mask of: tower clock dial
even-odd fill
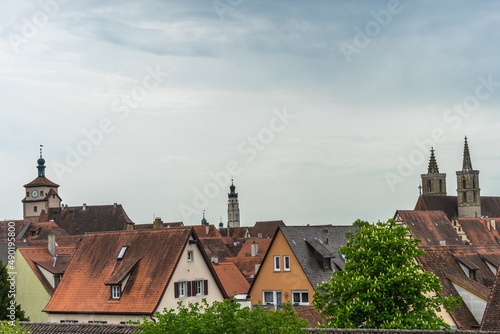
[[[37,190],[33,190],[32,193],[31,192],[33,198],[37,198],[39,196],[39,192]]]

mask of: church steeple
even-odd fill
[[[235,192],[234,180],[232,180],[232,183],[230,187],[230,193],[228,193],[228,228],[240,227],[240,216],[238,198],[238,193]]]
[[[463,166],[462,171],[456,171],[457,179],[457,200],[459,217],[477,217],[481,216],[481,203],[479,183],[479,170],[473,170],[470,155],[467,137],[465,137],[463,156]]]
[[[423,195],[437,195],[446,196],[446,173],[439,173],[439,170],[435,155],[433,147],[431,147],[431,153],[429,162],[428,167],[428,174],[421,174],[422,183]]]

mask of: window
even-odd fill
[[[34,206],[34,212],[37,212],[37,206]]]
[[[439,182],[439,192],[442,193],[443,191],[443,182],[441,181],[444,181],[440,179]]]
[[[43,196],[44,194],[44,192],[42,191],[40,191],[40,195]]]
[[[305,305],[309,305],[309,292],[307,291],[292,291],[292,304]]]
[[[200,296],[204,294],[203,292],[204,290],[204,280],[200,280],[196,281],[196,288],[195,292],[196,296]]]
[[[93,321],[88,321],[89,324],[107,324],[107,321],[91,320]]]
[[[263,298],[264,304],[271,305],[275,305],[276,309],[279,309],[282,303],[282,292],[280,291],[263,291]]]
[[[26,197],[30,197],[30,196],[29,192],[26,192]]]
[[[274,271],[281,271],[280,260],[280,256],[274,256]]]
[[[60,323],[75,324],[79,322],[76,320],[60,320]]]
[[[114,285],[110,287],[112,291],[111,299],[120,299],[120,295],[121,291],[120,290],[120,286],[118,285]]]
[[[187,282],[183,281],[178,283],[178,296],[179,298],[183,298],[187,296]]]
[[[187,254],[187,260],[188,262],[192,262],[193,260],[193,251],[188,251]]]
[[[467,203],[467,197],[466,192],[463,192],[463,203]]]
[[[431,181],[429,180],[428,179],[427,184],[428,192],[432,192]]]
[[[120,251],[117,257],[118,261],[119,260],[123,259],[125,253],[128,248],[128,246],[123,246]]]
[[[290,271],[290,256],[283,256],[284,267],[284,271]]]

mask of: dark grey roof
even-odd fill
[[[336,270],[343,270],[345,262],[340,254],[340,248],[347,243],[346,233],[358,229],[356,226],[342,226],[324,225],[322,226],[281,226],[279,227],[298,261],[314,289],[323,282],[329,281],[333,273],[333,269],[322,269],[320,263],[315,255],[315,251],[326,259],[335,256],[331,261],[331,266]]]
[[[46,334],[53,333],[64,334],[77,333],[100,334],[119,334],[142,333],[142,330],[132,325],[97,324],[79,323],[75,324],[55,323],[26,322],[21,322],[21,327],[30,329],[33,334]]]

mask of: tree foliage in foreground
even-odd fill
[[[0,333],[5,334],[27,334],[32,333],[31,330],[27,329],[21,327],[18,320],[14,321],[16,322],[11,322],[4,320],[5,321],[0,321]]]
[[[227,299],[221,302],[216,301],[210,306],[204,298],[202,303],[191,303],[187,307],[181,302],[178,303],[177,310],[171,309],[169,310],[165,309],[163,313],[156,313],[157,323],[144,318],[144,323],[139,326],[146,334],[167,333],[183,334],[194,333],[219,334],[225,333],[229,334],[252,333],[281,333],[285,334],[302,333],[302,328],[309,327],[307,321],[298,317],[290,303],[282,304],[282,310],[278,311],[268,311],[261,307],[257,307],[251,310],[247,307],[241,308],[240,304]]]
[[[330,281],[319,286],[313,298],[313,304],[321,312],[327,323],[327,327],[336,328],[355,328],[359,327],[370,328],[401,329],[451,329],[438,314],[442,305],[447,312],[461,305],[461,298],[445,297],[440,296],[441,286],[439,279],[434,275],[424,271],[414,259],[426,253],[416,247],[421,240],[407,238],[410,228],[396,225],[392,219],[387,222],[380,222],[375,225],[365,224],[357,221],[358,230],[347,234],[348,243],[339,251],[347,258],[344,271],[335,271]]]

